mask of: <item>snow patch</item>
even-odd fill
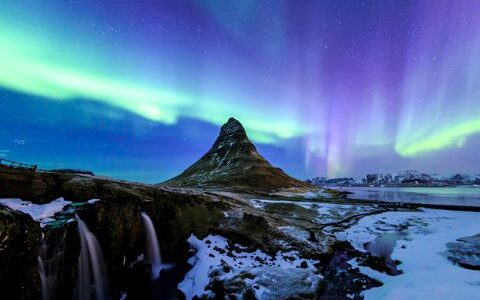
[[[337,238],[349,241],[358,250],[365,251],[364,244],[374,240],[381,234],[397,231],[400,225],[403,229],[404,237],[399,240],[393,250],[392,258],[402,261],[399,267],[404,273],[400,275],[391,276],[378,272],[367,267],[358,266],[355,260],[348,262],[353,266],[359,268],[361,273],[383,282],[384,286],[364,291],[365,299],[477,299],[480,294],[480,272],[459,267],[448,260],[445,254],[447,250],[447,243],[454,241],[462,237],[474,235],[480,233],[480,213],[426,209],[416,212],[388,212],[363,218],[355,225],[343,232],[337,233]]]
[[[223,281],[238,280],[238,275],[249,273],[242,280],[246,286],[252,287],[257,299],[274,299],[282,293],[284,294],[314,291],[322,275],[315,274],[316,268],[314,264],[319,261],[302,259],[297,251],[277,253],[274,258],[259,250],[252,252],[244,252],[245,248],[237,244],[234,250],[229,249],[227,238],[215,235],[210,235],[200,241],[196,236],[192,235],[187,240],[197,252],[187,262],[193,266],[178,287],[185,295],[187,299],[191,299],[195,296],[213,296],[212,292],[206,289],[213,278]],[[299,281],[296,287],[295,280]],[[278,283],[284,281],[283,285]]]
[[[49,222],[54,221],[53,216],[57,213],[62,211],[64,207],[72,203],[71,201],[68,201],[63,198],[59,198],[48,203],[42,204],[34,204],[29,201],[24,201],[20,199],[10,199],[0,199],[0,204],[9,208],[13,210],[22,212],[31,216],[34,221],[40,222],[40,226],[43,227]]]
[[[101,200],[99,199],[91,199],[86,202],[89,204],[93,204]]]
[[[13,210],[18,211],[30,215],[33,220],[39,222],[42,228],[46,226],[49,222],[56,221],[53,217],[56,213],[62,212],[66,206],[72,204],[72,201],[67,201],[62,197],[52,201],[48,203],[42,204],[35,204],[29,201],[25,201],[17,198],[6,198],[0,199],[0,205],[7,207]],[[89,205],[101,200],[97,199],[92,199],[87,201]],[[71,222],[72,220],[68,219],[67,222]]]

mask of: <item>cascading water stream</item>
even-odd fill
[[[96,238],[93,233],[91,233],[86,224],[77,216],[78,230],[80,237],[80,242],[81,246],[79,258],[78,271],[78,300],[96,299],[100,300],[109,299],[107,274],[102,252],[101,248]],[[92,290],[92,282],[94,288]]]
[[[39,250],[38,261],[38,271],[41,282],[42,294],[42,300],[48,300],[56,297],[55,296],[58,281],[58,277],[63,267],[63,262],[65,246],[65,238],[66,232],[62,229],[52,229],[42,234],[42,243]]]
[[[142,212],[141,214],[143,222],[145,228],[147,249],[147,261],[151,264],[152,270],[152,279],[155,279],[159,277],[161,270],[165,267],[162,263],[161,255],[157,235],[152,221],[146,213]]]

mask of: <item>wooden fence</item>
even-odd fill
[[[31,165],[22,163],[0,158],[0,165],[4,166],[10,169],[25,170],[29,170],[33,173],[37,171],[37,165]]]

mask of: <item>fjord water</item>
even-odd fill
[[[81,246],[78,265],[78,300],[96,299],[100,300],[109,299],[108,284],[107,272],[101,248],[95,236],[88,228],[85,222],[83,221],[77,216],[78,228]],[[92,283],[94,288],[92,291]]]
[[[162,261],[161,256],[158,239],[156,233],[153,223],[150,217],[146,213],[142,212],[141,214],[143,222],[145,228],[147,253],[147,259],[151,265],[152,279],[158,278],[160,272],[162,267]]]
[[[347,198],[365,200],[375,200],[393,202],[403,202],[427,204],[455,205],[464,206],[473,206],[480,207],[480,187],[472,186],[459,186],[457,187],[342,187],[341,190],[345,190],[354,193],[347,196],[349,197]]]

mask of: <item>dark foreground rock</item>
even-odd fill
[[[39,257],[49,271],[48,299],[72,299],[77,294],[78,262],[80,242],[75,215],[82,219],[99,241],[107,267],[109,283],[108,289],[112,298],[120,298],[124,293],[131,299],[142,299],[157,298],[172,299],[185,296],[176,288],[191,267],[185,262],[197,252],[188,241],[192,236],[203,241],[208,235],[226,238],[230,247],[213,247],[208,257],[225,257],[224,262],[219,261],[218,271],[211,273],[207,289],[211,298],[239,296],[249,299],[268,285],[270,298],[283,299],[294,297],[298,299],[313,299],[327,295],[353,293],[360,294],[361,290],[373,284],[365,279],[366,285],[355,284],[341,276],[333,275],[332,254],[336,256],[333,237],[314,225],[319,221],[313,213],[315,209],[292,211],[291,205],[281,204],[273,209],[269,206],[259,209],[252,206],[249,200],[237,195],[226,193],[205,192],[193,189],[170,188],[130,183],[83,175],[47,172],[36,174],[35,181],[21,182],[15,191],[0,191],[4,195],[22,197],[29,194],[28,199],[36,203],[44,203],[61,196],[73,203],[62,212],[56,214],[55,221],[42,228],[28,216],[8,209],[1,209],[0,242],[0,282],[7,299],[35,299],[45,292],[39,276]],[[145,244],[146,238],[140,212],[149,214],[156,229],[164,261],[175,266],[164,275],[170,282],[161,281],[157,283],[149,281],[151,267],[142,258],[146,251]],[[290,272],[285,272],[273,262],[293,266]],[[244,258],[249,255],[252,268],[245,268]],[[344,273],[356,273],[348,268]],[[91,199],[100,199],[100,201],[86,202]]]
[[[336,242],[333,246],[330,255],[328,255],[326,261],[328,262],[322,267],[322,272],[324,279],[322,283],[318,288],[318,299],[364,299],[360,292],[363,290],[372,288],[382,286],[382,283],[363,274],[357,268],[353,268],[348,262],[357,257],[362,257],[364,254],[357,251],[348,243],[344,242]]]
[[[448,249],[446,253],[448,259],[462,267],[473,270],[480,270],[480,234],[472,236],[461,238],[454,242],[448,243],[447,246]]]
[[[98,239],[106,260],[112,292],[112,296],[119,297],[121,292],[132,290],[132,295],[143,287],[132,285],[128,280],[130,270],[126,266],[137,260],[145,251],[145,235],[140,215],[142,211],[150,215],[157,230],[165,260],[185,262],[189,255],[189,246],[185,240],[193,233],[203,237],[212,229],[218,227],[224,210],[228,208],[228,204],[221,200],[201,195],[168,191],[146,185],[138,185],[88,176],[50,172],[21,176],[15,173],[2,175],[4,179],[9,176],[16,181],[15,187],[0,190],[0,197],[16,197],[30,200],[36,203],[44,203],[61,196],[73,202],[71,208],[88,226]],[[37,264],[41,246],[47,247],[46,259],[51,260],[54,251],[58,251],[58,239],[63,244],[62,257],[54,264],[59,264],[56,268],[57,285],[51,288],[50,295],[51,299],[71,299],[74,293],[79,251],[79,240],[75,222],[67,221],[74,217],[73,212],[68,216],[58,215],[59,222],[54,222],[42,229],[29,216],[3,208],[0,211],[0,285],[2,285],[2,295],[9,295],[8,299],[32,299],[39,298],[41,286]],[[102,199],[92,204],[86,205],[85,200]],[[143,289],[146,290],[150,281],[146,281]]]
[[[41,232],[37,224],[28,216],[0,207],[0,290],[2,299],[36,299],[40,297],[40,283],[36,267],[38,251],[40,246]]]

